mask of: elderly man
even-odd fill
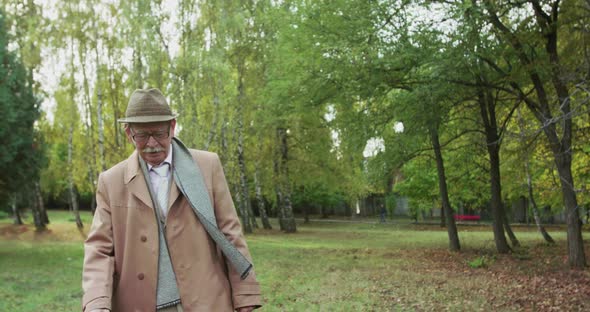
[[[174,135],[177,115],[173,114],[165,98],[158,89],[137,90],[131,95],[125,118],[118,121],[126,124],[125,132],[136,148],[132,156],[99,175],[97,193],[97,206],[92,226],[86,241],[83,274],[83,311],[231,311],[248,312],[261,306],[260,290],[252,267],[249,253],[218,156],[214,153],[187,149]]]

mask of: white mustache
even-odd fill
[[[165,151],[164,148],[160,147],[147,147],[142,150],[143,153],[154,153],[163,152]]]

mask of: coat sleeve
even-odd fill
[[[114,264],[113,231],[112,232],[111,209],[104,180],[104,174],[100,174],[98,182],[98,186],[96,196],[97,205],[90,231],[84,245],[85,254],[83,268],[82,286],[84,293],[82,301],[82,311],[90,311],[94,309],[111,309],[112,299]]]
[[[214,208],[219,229],[234,246],[251,262],[252,261],[233,202],[226,180],[222,166],[218,156],[214,153],[213,165],[213,182]],[[252,268],[246,279],[242,280],[239,273],[227,262],[228,271],[230,284],[232,289],[232,296],[234,309],[242,307],[250,306],[261,307],[261,296],[259,283],[257,282],[254,270]]]

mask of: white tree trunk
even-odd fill
[[[220,100],[217,91],[217,87],[214,83],[212,78],[211,82],[213,83],[213,98],[214,114],[213,119],[210,130],[209,131],[207,139],[204,146],[204,150],[208,150],[215,137],[219,112]]]
[[[276,153],[275,157],[273,157],[274,181],[275,190],[276,198],[276,210],[278,217],[279,223],[279,227],[281,231],[285,231],[284,223],[285,217],[285,212],[283,202],[283,194],[281,188],[281,177],[279,167],[279,157],[280,157],[279,153]]]
[[[286,129],[282,128],[277,129],[278,134],[280,151],[281,151],[280,174],[281,172],[281,184],[283,192],[283,198],[284,220],[283,219],[284,227],[284,231],[288,233],[296,232],[296,225],[292,209],[290,185],[288,165],[288,154],[287,133]]]
[[[41,222],[45,225],[49,224],[49,220],[46,209],[44,203],[39,180],[38,181],[34,183],[35,190],[35,194],[39,211],[39,214],[41,218]]]
[[[89,149],[90,153],[87,157],[89,166],[88,167],[89,174],[88,175],[89,182],[92,188],[92,193],[96,193],[96,183],[98,176],[96,168],[97,168],[96,161],[97,158],[93,140],[94,134],[94,127],[92,121],[92,108],[89,89],[87,76],[86,72],[85,57],[84,55],[80,55],[80,61],[82,65],[82,69],[84,85],[85,96],[86,114],[85,121],[85,125],[89,135],[87,136]],[[93,213],[95,209],[95,198],[93,195],[92,200],[92,205],[91,209]]]
[[[533,190],[532,177],[530,173],[529,153],[527,148],[525,151],[525,158],[524,162],[525,166],[525,171],[527,182],[527,186],[529,197],[529,202],[532,209],[535,222],[539,231],[543,237],[548,243],[553,244],[555,243],[551,236],[546,230],[542,224],[540,216],[536,202],[534,198]],[[520,130],[520,140],[521,146],[526,146],[526,136],[524,126],[524,120],[521,114],[520,106],[517,111]],[[528,212],[527,214],[527,220],[528,218]]]
[[[73,155],[73,126],[70,126],[68,144],[68,166],[69,170],[68,177],[68,182],[69,196],[70,208],[75,216],[76,224],[79,229],[83,228],[83,224],[80,217],[79,212],[79,206],[77,196],[75,189],[73,175],[73,167],[72,163]]]
[[[246,174],[246,169],[244,152],[243,125],[243,118],[244,120],[243,112],[245,96],[243,82],[243,66],[242,62],[239,62],[238,67],[238,101],[236,118],[237,118],[238,145],[237,148],[238,162],[240,181],[240,208],[242,215],[244,230],[247,233],[251,233],[253,229],[252,217],[250,214],[251,210],[250,206],[249,189]]]
[[[260,182],[258,177],[259,175],[259,170],[257,165],[256,170],[254,176],[255,189],[256,197],[258,204],[258,206],[260,213],[261,220],[263,224],[263,228],[266,229],[272,229],[272,227],[269,221],[268,216],[266,210],[264,199],[262,194],[262,190]]]
[[[97,118],[98,134],[99,156],[100,165],[101,171],[105,171],[106,169],[105,151],[104,142],[104,131],[102,111],[102,93],[100,89],[98,89],[97,94]]]

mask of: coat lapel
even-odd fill
[[[168,210],[169,212],[171,207],[179,196],[180,194],[178,187],[177,188],[176,183],[173,179],[168,199]]]
[[[130,193],[144,203],[144,204],[153,209],[154,207],[144,176],[139,163],[137,151],[134,151],[128,160],[128,164],[124,179]]]

